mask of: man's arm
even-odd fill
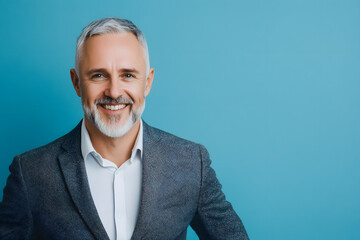
[[[23,240],[30,239],[31,230],[32,222],[32,217],[29,209],[27,196],[27,192],[22,174],[21,166],[19,157],[15,157],[13,162],[10,166],[10,175],[8,178],[6,186],[4,189],[3,201],[0,204],[0,240]]]
[[[242,222],[233,209],[230,203],[226,201],[224,194],[221,190],[221,186],[214,171],[210,166],[211,161],[207,150],[201,145],[200,152],[202,161],[201,180],[201,186],[197,212],[191,223],[191,227],[195,230],[200,239],[220,239],[233,240],[231,239],[247,240],[248,237]]]

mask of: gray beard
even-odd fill
[[[145,108],[145,98],[143,104],[137,109],[131,109],[130,114],[128,118],[124,124],[118,123],[120,116],[111,116],[107,124],[101,117],[97,107],[98,104],[95,104],[94,108],[88,108],[83,102],[82,106],[86,118],[97,127],[100,132],[109,137],[113,138],[117,138],[122,136],[126,134],[140,118]]]

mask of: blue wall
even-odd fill
[[[150,50],[151,64],[156,70],[153,88],[148,98],[144,119],[150,124],[185,138],[204,144],[208,149],[224,191],[243,221],[251,239],[328,239],[360,239],[360,7],[360,2],[348,0],[302,0],[207,1],[203,0],[159,1],[97,1],[1,0],[0,5],[0,18],[1,118],[1,136],[0,189],[4,187],[8,173],[8,167],[15,155],[44,144],[64,134],[73,128],[82,117],[80,101],[73,90],[68,71],[74,64],[75,41],[82,28],[92,20],[109,16],[128,18],[136,23],[146,34]],[[188,239],[197,239],[190,230]]]

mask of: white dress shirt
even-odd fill
[[[94,149],[83,119],[81,131],[81,149],[84,160],[91,193],[99,216],[110,240],[127,240],[131,238],[135,227],[139,210],[141,194],[142,172],[142,167],[143,131],[142,121],[140,118],[140,127],[138,135],[132,151],[131,157],[118,168],[115,163],[101,157]]]

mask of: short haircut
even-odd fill
[[[144,35],[140,29],[136,25],[130,21],[125,19],[115,18],[105,18],[97,20],[92,22],[83,29],[81,34],[77,40],[75,62],[75,69],[79,75],[79,69],[80,53],[82,46],[87,39],[95,35],[102,35],[110,33],[120,33],[129,32],[134,34],[143,47],[146,66],[146,76],[148,76],[150,69],[150,63],[147,43]]]

